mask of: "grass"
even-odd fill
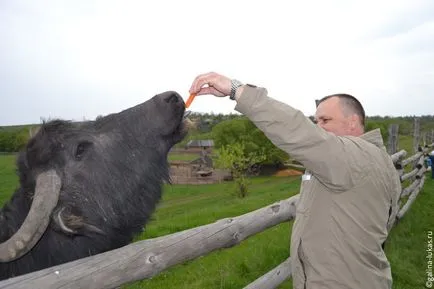
[[[219,250],[193,261],[173,267],[150,280],[141,281],[124,288],[241,288],[285,260],[289,255],[290,224],[282,224],[246,240],[240,245],[229,249]],[[297,193],[299,189],[299,181],[295,178],[254,178],[252,182],[250,196],[244,199],[239,199],[231,195],[232,183],[197,186],[180,186],[166,187],[163,201],[156,211],[153,219],[140,239],[152,238],[207,224],[223,218],[240,215],[254,210]],[[281,288],[292,288],[287,286]]]
[[[420,193],[408,212],[392,230],[386,245],[386,254],[392,266],[392,273],[394,281],[393,289],[404,289],[423,288],[426,280],[427,258],[426,260],[427,253],[428,231],[434,231],[434,181],[428,172],[426,176],[426,181],[423,189]]]
[[[411,156],[415,153],[413,149],[413,136],[399,135],[398,142],[398,151],[403,149],[407,151],[407,156],[405,157],[409,157]]]
[[[249,238],[233,248],[218,250],[200,258],[173,267],[148,280],[139,281],[123,287],[130,289],[147,288],[151,289],[182,288],[196,289],[201,288],[242,288],[285,260],[289,254],[289,244],[292,222],[281,224]],[[298,193],[300,184],[296,177],[260,177],[252,179],[250,194],[244,199],[239,199],[231,194],[233,183],[206,185],[179,185],[165,186],[163,198],[145,232],[136,239],[152,238],[211,223],[222,218],[236,216],[246,213]],[[427,173],[426,185],[409,211],[395,228],[393,229],[386,245],[386,253],[391,263],[395,289],[406,289],[423,288],[426,278],[425,272],[427,264],[426,259],[427,231],[434,229],[434,182]],[[0,156],[0,202],[3,203],[17,185],[17,178],[14,173],[15,156]],[[277,288],[292,288],[290,279]]]
[[[184,161],[188,162],[196,159],[200,157],[200,155],[198,154],[184,153],[186,154],[180,153],[175,153],[171,152],[168,156],[168,160],[171,161]]]
[[[16,156],[15,154],[4,154],[0,156],[0,205],[3,205],[10,197],[13,191],[17,188],[18,184],[18,178],[15,172],[16,172],[15,166]]]

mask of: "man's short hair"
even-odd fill
[[[334,94],[326,96],[319,100],[316,100],[316,106],[318,107],[319,104],[324,101],[330,98],[334,97],[338,97],[343,108],[346,109],[352,113],[354,113],[359,116],[361,124],[364,128],[365,124],[365,112],[363,107],[359,101],[353,96],[348,94],[340,93],[338,94]]]

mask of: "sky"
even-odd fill
[[[168,90],[176,90],[186,101],[191,83],[197,75],[212,71],[266,88],[270,96],[298,109],[307,115],[315,114],[315,100],[332,93],[349,93],[357,97],[364,105],[367,115],[397,116],[434,114],[434,1],[430,0],[373,0],[263,1],[207,0],[109,1],[78,0],[62,1],[0,0],[0,125],[40,123],[42,119],[59,118],[71,120],[93,119],[97,116],[117,112],[145,101],[155,95]],[[192,111],[214,113],[235,113],[235,103],[227,98],[220,98],[207,95],[197,97],[190,107]]]

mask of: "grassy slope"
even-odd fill
[[[241,288],[286,259],[289,254],[289,240],[291,228],[289,224],[282,224],[250,238],[234,248],[220,250],[198,259],[175,267],[162,273],[151,280],[141,281],[127,288]],[[262,207],[297,193],[299,188],[299,181],[294,178],[258,178],[253,180],[250,196],[244,199],[239,199],[231,195],[232,184],[166,187],[163,203],[159,206],[153,220],[148,226],[146,231],[141,238],[152,238],[210,223],[222,218],[240,215]],[[281,288],[292,288],[287,286]]]
[[[12,154],[6,155],[0,155],[0,205],[3,205],[5,201],[7,201],[12,193],[16,188],[18,184],[18,178],[15,172],[15,165],[16,155]]]
[[[289,253],[290,223],[277,226],[250,238],[234,248],[220,250],[198,259],[172,268],[151,279],[126,286],[130,288],[241,288],[285,260]],[[259,208],[297,193],[299,188],[299,180],[292,178],[257,178],[252,180],[251,193],[247,198],[241,200],[231,195],[231,183],[216,185],[190,186],[166,186],[164,197],[145,233],[137,239],[155,237],[213,222],[221,218],[240,215]],[[394,289],[405,289],[422,288],[425,279],[427,231],[434,228],[434,181],[427,177],[426,186],[403,220],[393,229],[386,248],[387,255],[392,265],[394,281]],[[17,178],[14,173],[14,164],[15,156],[0,156],[0,204],[5,201],[16,186]],[[278,288],[292,288],[290,279]]]
[[[425,271],[427,267],[426,251],[427,247],[427,234],[429,230],[434,231],[434,181],[427,172],[426,178],[426,182],[423,189],[410,209],[400,222],[393,228],[388,240],[386,247],[386,253],[392,266],[392,271],[394,282],[393,289],[404,289],[425,288],[424,286],[426,279]]]
[[[181,161],[188,162],[196,159],[200,157],[200,155],[198,154],[190,154],[174,153],[170,153],[168,157],[168,160],[171,161]]]

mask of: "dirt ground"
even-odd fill
[[[281,177],[290,176],[298,176],[303,174],[303,172],[297,170],[291,169],[282,169],[284,170],[280,170],[273,175],[278,176],[283,176]]]

